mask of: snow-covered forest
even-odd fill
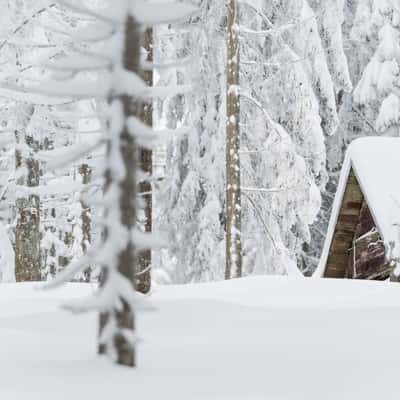
[[[400,0],[0,0],[0,339],[10,350],[0,350],[0,375],[10,382],[0,391],[12,399],[107,399],[117,391],[144,399],[204,400],[221,399],[376,399],[375,386],[358,393],[349,376],[357,369],[360,379],[367,381],[377,357],[391,380],[394,364],[400,362],[400,351],[395,351],[386,365],[375,347],[360,369],[356,368],[359,353],[373,341],[392,352],[400,326],[387,316],[400,304],[395,282],[366,283],[322,280],[318,271],[347,149],[355,139],[367,137],[400,137]],[[341,342],[339,355],[331,349],[322,360],[328,375],[333,361],[338,364],[348,391],[324,392],[325,378],[311,392],[298,385],[323,374],[316,354],[325,346],[321,336]],[[381,238],[392,280],[400,280],[397,238]],[[369,327],[368,311],[390,335],[384,339]],[[18,375],[28,364],[28,388],[16,388]],[[201,375],[215,363],[221,384],[211,375],[202,382]],[[296,392],[282,392],[276,383],[292,381]],[[276,376],[273,391],[259,384],[270,376]],[[371,335],[341,348],[353,331],[355,336]],[[56,389],[63,375],[69,374],[68,388]],[[400,202],[394,189],[388,194],[400,212]],[[325,306],[331,319],[327,326],[321,326]],[[309,354],[297,351],[304,343],[311,347],[316,346]],[[131,377],[129,368],[119,370],[114,364],[139,368]],[[280,352],[287,343],[293,358]],[[396,395],[389,384],[385,399]],[[58,304],[79,316],[58,311]],[[354,261],[357,257],[355,236],[352,242]],[[369,205],[378,230],[377,214]],[[260,382],[251,389],[252,376]],[[390,225],[399,226],[395,214]]]

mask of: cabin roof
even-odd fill
[[[325,242],[319,265],[315,273],[316,276],[323,276],[327,262],[346,188],[348,184],[351,170],[353,171],[360,187],[365,200],[374,219],[377,228],[383,240],[387,244],[393,241],[396,243],[395,250],[400,253],[400,231],[395,225],[400,223],[400,138],[378,137],[367,137],[355,140],[349,147],[344,161],[333,206]]]

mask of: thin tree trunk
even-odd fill
[[[42,280],[47,280],[48,276],[54,277],[57,273],[58,261],[56,245],[53,242],[49,248],[41,248],[41,270]],[[52,223],[50,224],[45,223],[41,228],[45,236],[50,231],[52,235],[57,236],[56,211],[56,206],[52,207],[44,207],[42,216],[43,216],[44,221],[52,220]],[[54,142],[50,136],[46,136],[43,141],[43,150],[48,151],[54,149]]]
[[[136,276],[136,290],[142,293],[148,293],[151,288],[151,250],[145,250],[139,253]],[[143,212],[144,220],[140,221],[143,227],[145,232],[152,232],[152,187],[149,181],[141,181],[139,184],[139,192],[144,203],[144,208]],[[139,158],[141,170],[149,176],[152,174],[152,151],[144,148],[139,148]],[[153,62],[153,32],[150,27],[144,32],[143,39],[143,47],[146,52],[146,61]],[[153,107],[150,99],[148,102],[143,104],[141,108],[141,119],[149,126],[153,126]],[[142,77],[149,87],[153,86],[153,72],[150,68],[149,70],[142,71]]]
[[[238,277],[242,276],[242,255],[241,232],[241,209],[240,156],[239,152],[240,148],[240,131],[239,127],[240,117],[239,74],[238,8],[237,0],[227,0],[227,79],[226,110],[227,114],[226,119],[226,215],[226,268],[225,275],[226,279]]]
[[[15,272],[17,281],[41,281],[40,238],[40,203],[39,196],[30,194],[16,198],[17,217],[15,241]],[[27,127],[34,112],[34,107],[32,106],[26,110],[27,116],[23,128],[15,133],[18,146],[15,152],[15,163],[17,178],[17,185],[31,187],[35,187],[39,185],[39,162],[34,158],[34,154],[38,149],[38,145],[32,136],[28,136],[24,131]],[[27,156],[21,152],[21,147],[29,150],[29,155]]]
[[[81,213],[82,235],[82,239],[81,246],[83,253],[87,253],[86,252],[91,241],[91,210],[89,206],[85,201],[81,200],[81,207],[82,211]],[[83,185],[86,185],[90,183],[91,179],[92,171],[91,167],[87,164],[82,164],[79,168],[79,172],[81,176]],[[84,277],[84,281],[90,282],[92,269],[93,268],[89,267],[83,273]]]
[[[125,175],[118,183],[119,193],[120,223],[128,233],[132,234],[137,221],[137,211],[136,207],[137,185],[136,175],[137,169],[137,147],[133,136],[128,130],[125,122],[120,134],[119,149],[114,149],[115,141],[109,140],[107,156],[109,165],[113,163],[111,159],[116,152],[120,151],[124,167]],[[133,332],[135,325],[134,313],[132,305],[121,299],[122,303],[121,309],[100,315],[100,334],[110,318],[116,324],[116,328],[119,333],[114,336],[113,344],[117,363],[126,366],[135,366],[135,350],[132,344],[123,332]],[[140,58],[140,26],[132,16],[128,16],[125,25],[125,37],[123,53],[123,60],[125,69],[138,74]],[[136,259],[134,245],[130,237],[126,246],[119,253],[117,259],[119,273],[129,280],[134,288],[135,284]],[[118,102],[122,103],[124,120],[131,116],[140,116],[141,107],[138,101],[127,95],[123,95],[111,98],[111,103]],[[116,184],[109,168],[106,174],[105,193],[109,190],[111,186]],[[102,277],[103,285],[108,281],[107,271],[104,267]],[[99,353],[109,352],[103,344],[99,348]],[[106,228],[104,235],[106,241],[109,233]]]

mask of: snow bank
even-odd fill
[[[142,342],[138,349],[138,368],[134,370],[116,366],[95,356],[96,314],[73,316],[56,308],[66,299],[84,297],[94,288],[87,284],[71,284],[57,291],[37,292],[32,284],[2,284],[0,290],[0,392],[3,398],[15,400],[108,400],[113,397],[130,397],[145,400],[344,400],[398,399],[397,379],[400,350],[396,345],[400,327],[397,309],[400,305],[400,292],[398,284],[359,281],[299,279],[258,277],[227,282],[182,286],[157,287],[150,299],[158,311],[140,314],[137,323]]]

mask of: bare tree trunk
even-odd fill
[[[17,281],[41,281],[40,238],[40,201],[38,195],[27,194],[16,199],[17,217],[15,241],[15,272]],[[26,110],[27,116],[27,120],[21,130],[17,130],[15,134],[18,146],[15,152],[15,162],[17,181],[17,185],[31,187],[35,187],[39,185],[39,163],[34,157],[34,153],[38,151],[39,146],[32,136],[28,136],[24,131],[28,125],[34,111],[34,107],[32,106]],[[27,156],[21,152],[21,147],[29,150],[29,155]]]
[[[109,165],[111,164],[110,160],[115,152],[120,151],[125,173],[124,177],[117,182],[119,190],[120,223],[130,235],[137,223],[136,197],[137,193],[137,181],[136,177],[137,167],[137,154],[138,150],[133,135],[129,132],[125,122],[119,139],[119,148],[114,150],[115,141],[109,140],[107,156]],[[135,365],[135,351],[133,345],[122,332],[126,331],[130,332],[134,331],[135,324],[134,313],[131,304],[122,299],[122,306],[120,310],[115,309],[109,313],[100,315],[100,333],[111,318],[117,324],[116,328],[119,333],[114,336],[114,349],[116,353],[116,363],[130,367]],[[125,37],[123,53],[123,60],[125,69],[138,74],[140,58],[140,26],[132,16],[128,16],[125,25]],[[117,259],[119,273],[126,278],[135,286],[135,274],[137,261],[135,257],[135,249],[131,238],[129,238],[126,246],[119,253]],[[118,102],[122,103],[124,120],[131,116],[140,117],[141,106],[138,101],[127,95],[119,95],[110,99],[112,103]],[[106,184],[105,188],[106,194],[112,185],[116,184],[109,168],[106,172]],[[104,267],[102,276],[103,286],[108,281],[107,271]],[[107,350],[103,344],[99,348],[99,353],[105,353]],[[109,233],[106,228],[104,235],[106,241]]]
[[[85,201],[81,200],[81,206],[82,210],[81,214],[82,232],[82,239],[81,246],[83,253],[87,253],[86,252],[91,241],[91,210],[89,206]],[[92,171],[91,167],[87,164],[82,164],[79,168],[79,172],[82,178],[82,183],[85,185],[89,184],[91,180]],[[89,266],[84,272],[84,281],[90,282],[92,269]]]
[[[73,241],[73,235],[72,231],[67,231],[63,229],[59,231],[59,240],[63,242],[65,244],[65,248],[70,249],[72,245]],[[59,269],[63,269],[67,267],[70,264],[71,260],[71,256],[60,255],[58,258],[58,267]],[[70,223],[69,219],[67,222]]]
[[[151,250],[144,250],[138,254],[138,262],[136,276],[136,290],[142,293],[148,293],[151,288]],[[139,184],[139,192],[144,203],[144,220],[140,221],[143,227],[145,232],[152,232],[152,187],[149,181],[141,181]],[[152,174],[152,151],[144,148],[139,148],[139,158],[141,170],[149,176]],[[143,47],[146,52],[146,61],[153,62],[153,30],[149,28],[144,32],[143,39]],[[149,126],[153,126],[153,107],[150,99],[148,102],[143,104],[141,108],[141,120]],[[153,86],[153,72],[150,68],[149,70],[142,71],[142,77],[149,87]]]
[[[226,127],[226,179],[227,183],[226,192],[226,268],[225,275],[226,279],[238,277],[242,276],[242,255],[241,232],[241,196],[240,165],[240,130],[239,126],[240,118],[239,72],[239,49],[238,26],[238,9],[237,0],[227,0],[227,89],[226,100],[227,104]]]

